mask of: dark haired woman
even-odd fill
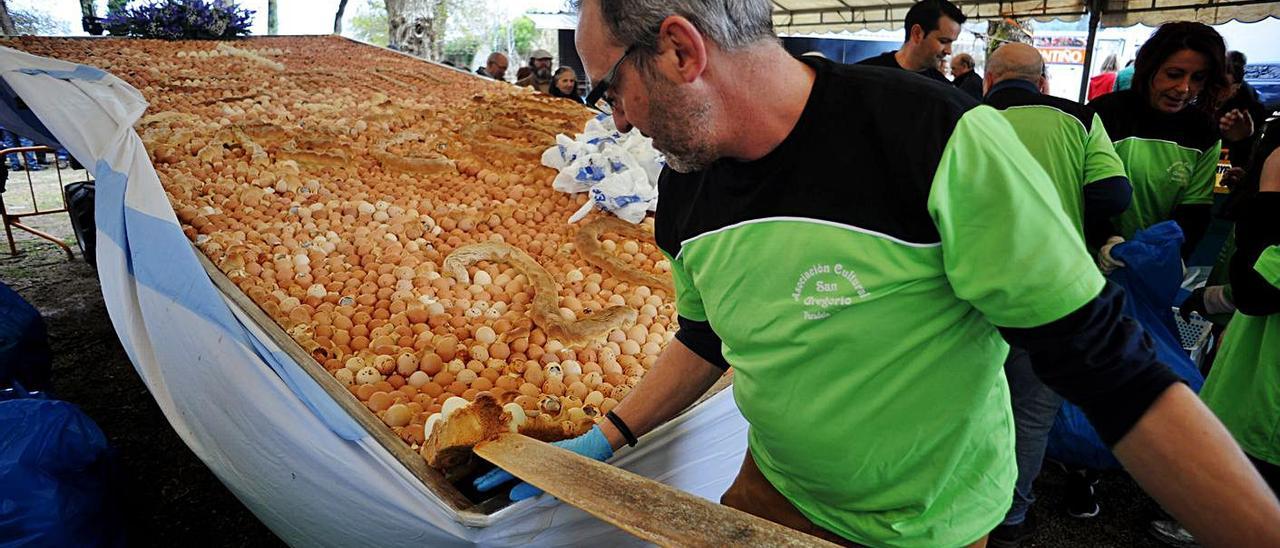
[[[1184,259],[1190,256],[1207,229],[1211,218],[1212,192],[1221,145],[1219,122],[1214,116],[1217,100],[1227,85],[1224,41],[1210,26],[1191,22],[1175,22],[1162,25],[1139,50],[1135,64],[1132,88],[1100,97],[1091,104],[1102,120],[1124,164],[1133,188],[1132,206],[1116,220],[1117,233],[1102,250],[1100,261],[1106,271],[1121,264],[1110,258],[1109,248],[1138,231],[1168,219],[1177,221],[1185,235],[1182,253]],[[1231,118],[1222,129],[1235,131],[1240,119]]]
[[[555,97],[565,98],[580,103],[584,103],[583,98],[577,94],[577,77],[573,68],[566,66],[562,66],[554,72],[552,79],[552,84],[549,89],[549,94]]]

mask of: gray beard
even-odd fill
[[[652,138],[654,148],[663,153],[668,166],[677,172],[686,173],[704,170],[719,158],[719,152],[709,138],[710,117],[709,106],[705,103],[693,100],[687,92],[661,78],[650,78],[642,72],[642,76],[649,85],[649,109],[651,121],[648,136]]]
[[[667,166],[679,173],[685,174],[706,170],[715,159],[714,157],[706,157],[709,155],[697,154],[691,154],[687,156],[683,156],[668,152],[663,151]]]
[[[652,127],[653,147],[664,154],[668,166],[679,173],[689,173],[704,170],[719,157],[718,151],[708,143],[703,131],[706,127],[707,109],[705,105],[694,105],[684,97],[677,97],[677,92],[660,94],[666,96],[657,103],[651,101],[650,106],[651,112],[658,111],[669,117],[654,120]]]

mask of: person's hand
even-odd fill
[[[1221,185],[1229,189],[1234,189],[1235,185],[1244,179],[1246,172],[1243,168],[1237,167],[1231,167],[1223,175],[1221,181]]]
[[[1103,274],[1109,274],[1117,268],[1128,266],[1123,262],[1114,258],[1111,254],[1112,249],[1117,245],[1124,242],[1124,238],[1117,236],[1111,236],[1107,241],[1100,249],[1098,255],[1098,265]]]
[[[1254,128],[1254,124],[1250,115],[1246,112],[1237,109],[1233,109],[1221,117],[1219,121],[1220,130],[1224,139],[1231,141],[1240,141],[1246,139],[1253,134]]]
[[[577,437],[551,444],[599,461],[604,461],[611,457],[614,452],[599,426],[594,426],[589,432]],[[513,479],[513,475],[499,468],[491,471],[477,478],[473,484],[479,492],[487,492]],[[540,495],[543,491],[527,483],[522,482],[511,490],[509,497],[513,502]]]
[[[1190,322],[1192,312],[1198,313],[1202,317],[1208,317],[1205,300],[1205,293],[1206,287],[1201,287],[1192,291],[1188,297],[1179,307],[1179,314],[1185,322]]]

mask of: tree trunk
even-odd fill
[[[339,35],[342,33],[342,22],[345,10],[348,0],[340,0],[340,2],[336,12],[334,23],[334,27],[333,33]]]
[[[268,35],[278,35],[278,15],[277,0],[268,0]]]
[[[16,36],[16,31],[15,26],[11,17],[5,0],[0,0],[0,31],[2,31],[5,36]]]
[[[443,59],[444,45],[444,36],[446,27],[446,23],[449,16],[449,0],[434,0],[435,4],[434,13],[434,19],[431,28],[430,45],[431,43],[431,59],[438,61]]]
[[[406,12],[409,4],[409,0],[385,0],[385,5],[387,14],[388,34],[388,46],[394,49],[401,50],[402,46],[399,42],[400,32],[406,20]]]
[[[386,0],[386,5],[388,17],[389,45],[406,53],[433,60],[438,60],[443,56],[444,24],[448,14],[448,0]]]
[[[80,0],[80,4],[82,9],[82,17],[96,17],[96,8],[94,0]]]
[[[996,48],[1008,42],[1016,42],[1031,43],[1031,37],[1029,33],[1032,29],[1033,19],[1011,19],[1007,18],[996,21],[988,21],[988,38],[986,48],[986,57],[989,58]]]

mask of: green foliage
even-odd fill
[[[442,58],[465,67],[484,44],[497,51],[515,50],[518,58],[529,53],[534,47],[541,35],[532,19],[522,16],[503,25],[493,2],[481,0],[431,0],[432,8],[437,18],[446,17]],[[385,0],[365,0],[351,18],[346,34],[363,41],[384,47],[389,43],[388,14]]]
[[[527,56],[531,51],[533,42],[539,37],[539,33],[533,20],[525,15],[512,22],[512,37],[516,51],[523,57]]]
[[[384,0],[367,0],[366,4],[360,7],[351,19],[350,32],[354,38],[376,45],[385,46],[389,43],[389,33],[387,9]]]
[[[514,53],[516,58],[521,59],[526,58],[534,48],[534,44],[539,38],[541,34],[533,20],[524,15],[506,24],[502,24],[490,33],[487,40],[495,51],[509,51]]]
[[[108,14],[113,14],[118,12],[126,7],[130,0],[108,0],[107,5]],[[88,3],[92,4],[92,0]]]
[[[459,66],[467,66],[480,48],[481,42],[479,36],[463,36],[446,41],[443,54],[444,60],[450,61]]]

